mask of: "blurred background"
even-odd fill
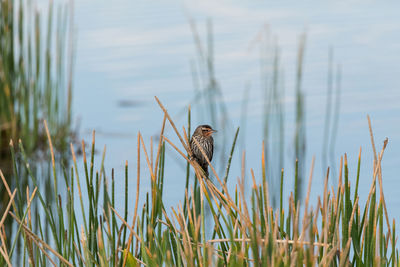
[[[158,96],[175,120],[179,128],[187,124],[187,108],[191,105],[193,126],[207,123],[217,129],[215,165],[223,172],[236,128],[240,126],[238,144],[234,156],[230,182],[234,185],[241,172],[243,151],[245,151],[245,174],[250,182],[250,168],[254,168],[256,175],[260,180],[262,143],[265,139],[270,186],[278,188],[281,167],[285,169],[285,190],[287,196],[293,189],[293,175],[296,156],[299,160],[307,184],[312,156],[316,161],[312,191],[314,196],[322,190],[327,167],[331,165],[330,185],[334,186],[338,176],[341,156],[347,153],[350,169],[351,184],[355,183],[358,154],[362,146],[361,191],[367,194],[372,177],[373,155],[368,128],[367,113],[371,116],[378,151],[386,137],[390,138],[383,162],[383,178],[389,210],[399,219],[400,213],[395,211],[400,202],[395,190],[399,187],[400,115],[400,55],[398,3],[383,5],[376,2],[294,3],[245,3],[226,1],[145,2],[117,1],[110,5],[108,1],[76,1],[74,5],[76,36],[76,57],[73,102],[73,116],[80,121],[80,137],[90,140],[92,129],[96,130],[97,149],[107,145],[106,169],[115,168],[116,174],[123,175],[125,160],[136,163],[136,136],[140,129],[148,145],[150,137],[156,140],[162,121],[162,112],[153,98]],[[168,149],[166,192],[183,192],[185,164],[173,149]],[[175,205],[181,198],[180,194],[168,194],[164,195],[168,203]],[[166,136],[174,137],[170,127]]]
[[[39,132],[36,142],[32,141],[31,150],[35,149],[34,143],[45,143],[43,126],[35,123],[41,118],[48,118],[52,135],[59,136],[61,150],[69,154],[68,143],[72,141],[78,152],[81,138],[90,143],[93,129],[96,133],[97,168],[101,162],[101,155],[106,145],[105,172],[108,177],[114,167],[116,188],[124,188],[125,160],[130,165],[130,204],[135,200],[137,135],[140,130],[147,146],[158,141],[164,114],[155,101],[154,96],[158,97],[170,113],[179,129],[188,126],[188,109],[191,108],[191,132],[198,124],[209,124],[217,130],[214,164],[218,173],[224,173],[235,132],[240,127],[228,184],[233,189],[242,173],[246,178],[248,188],[252,185],[250,172],[253,168],[257,181],[261,181],[261,154],[264,149],[267,160],[267,176],[271,192],[277,192],[282,167],[285,171],[284,194],[288,196],[292,190],[296,158],[302,183],[300,190],[305,193],[312,160],[315,156],[315,164],[312,188],[312,201],[322,191],[327,168],[331,167],[329,185],[335,187],[338,178],[341,158],[346,152],[349,163],[350,183],[355,184],[358,156],[361,147],[361,170],[359,194],[367,198],[373,174],[373,154],[368,127],[367,114],[371,117],[378,153],[385,138],[389,137],[389,144],[383,159],[383,183],[389,214],[399,220],[397,189],[400,185],[399,175],[400,171],[400,66],[400,32],[399,3],[393,2],[384,5],[373,1],[287,3],[223,1],[86,1],[55,1],[49,10],[49,1],[23,3],[43,16],[36,21],[35,15],[25,16],[27,28],[43,26],[36,39],[55,37],[47,46],[56,48],[37,50],[45,59],[53,57],[57,63],[54,69],[42,62],[44,69],[52,69],[47,76],[41,72],[42,81],[36,87],[43,91],[38,98],[49,95],[48,102],[54,101],[54,108],[38,112],[25,133]],[[165,189],[164,199],[167,206],[176,206],[184,195],[186,163],[173,149],[167,146]],[[141,202],[149,190],[150,176],[146,174],[146,163],[142,160]],[[9,124],[3,123],[0,129],[16,138],[21,136],[10,130]],[[167,127],[166,136],[177,142],[171,127]],[[2,84],[3,95],[7,96],[6,86],[9,81],[5,77]],[[21,57],[30,55],[23,49],[17,49],[8,54],[21,52]],[[9,139],[3,138],[2,142],[7,149]],[[46,29],[50,21],[54,23],[50,31]],[[276,203],[276,196],[271,193],[272,202]],[[54,10],[49,20],[45,15]],[[26,115],[34,108],[25,108]],[[20,44],[30,44],[30,38]],[[18,100],[16,105],[23,105],[24,101]],[[53,93],[55,84],[59,93]],[[30,115],[20,116],[27,119]]]

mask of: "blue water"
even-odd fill
[[[137,134],[140,130],[148,147],[152,136],[155,142],[161,127],[163,114],[153,98],[157,95],[175,119],[179,129],[186,124],[186,115],[182,112],[195,97],[190,65],[198,56],[188,18],[194,19],[204,45],[206,38],[206,23],[212,19],[216,77],[223,92],[223,99],[227,104],[232,130],[240,124],[240,110],[244,89],[250,87],[248,115],[244,139],[239,141],[246,146],[246,177],[251,185],[250,168],[254,169],[259,182],[263,120],[263,93],[261,87],[259,41],[260,32],[268,28],[272,40],[279,44],[281,54],[281,70],[285,92],[285,168],[287,175],[285,186],[286,196],[292,190],[294,117],[295,76],[299,38],[302,33],[307,33],[302,87],[306,97],[307,154],[306,166],[307,180],[312,156],[316,157],[312,195],[313,201],[323,189],[323,178],[321,160],[325,114],[329,49],[333,49],[335,70],[339,64],[342,70],[340,111],[335,150],[336,169],[339,165],[340,157],[346,152],[349,160],[351,183],[355,183],[356,164],[359,148],[362,147],[362,164],[360,186],[360,195],[366,198],[372,178],[372,152],[366,116],[371,115],[378,152],[385,137],[390,139],[382,164],[384,188],[389,214],[399,220],[400,214],[397,208],[400,203],[397,191],[400,186],[400,133],[400,38],[399,3],[383,4],[371,1],[286,3],[240,3],[236,1],[186,1],[180,2],[102,1],[75,1],[75,22],[77,30],[77,51],[74,88],[74,115],[81,120],[81,136],[90,142],[92,130],[96,130],[96,145],[100,152],[107,145],[105,165],[108,176],[115,167],[117,190],[123,190],[124,164],[128,160],[130,171],[130,205],[132,213],[135,198]],[[184,179],[184,161],[170,148],[167,152],[167,171],[164,196],[167,206],[175,206],[183,199]],[[148,191],[150,177],[146,171],[146,163],[142,155],[141,202]],[[233,188],[240,173],[240,152],[238,148],[232,161],[236,164],[231,171],[230,187]],[[199,114],[198,105],[193,104],[193,125],[211,123]],[[173,139],[174,134],[169,126],[166,134]],[[120,105],[121,101],[128,102],[128,107]],[[117,201],[123,206],[122,196]],[[97,159],[99,165],[101,158],[99,152]],[[330,184],[335,185],[333,176]]]

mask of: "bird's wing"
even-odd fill
[[[210,163],[213,157],[213,155],[214,147],[213,140],[211,137],[211,141],[210,143],[211,149],[206,150],[208,151],[207,158],[208,156]]]

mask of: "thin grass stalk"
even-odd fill
[[[333,74],[333,51],[332,46],[329,50],[328,62],[327,81],[327,91],[326,104],[323,135],[323,141],[324,139],[322,150],[322,171],[324,172],[327,167],[328,163],[327,156],[328,151],[329,135],[330,122],[332,109],[332,102]]]
[[[298,202],[298,198],[299,192],[298,193],[299,187],[299,163],[298,159],[296,159],[295,166],[295,178],[294,176],[295,180],[294,193],[294,202],[296,206]]]
[[[81,209],[83,221],[84,221],[85,233],[87,233],[88,232],[86,218],[85,211],[83,203],[82,192],[80,182],[79,174],[77,165],[77,161],[74,149],[72,144],[71,142],[70,147],[72,156],[75,172],[75,173],[77,180],[77,185],[79,196]]]
[[[38,190],[38,193],[39,199],[44,209],[43,209],[45,213],[46,217],[49,221],[49,224],[53,235],[55,240],[55,244],[59,245],[60,244],[57,236],[57,231],[52,213],[50,209],[46,205],[41,193]],[[36,188],[38,185],[37,181],[31,170],[28,163],[25,167],[27,171],[29,176],[32,180]],[[19,147],[22,156],[25,162],[28,162],[27,157],[22,144],[21,140],[20,139]],[[15,242],[13,246],[12,251],[15,246]],[[60,247],[58,247],[58,250],[60,250]],[[12,254],[11,251],[10,254]]]
[[[333,110],[332,125],[332,129],[330,142],[329,147],[330,157],[332,164],[333,168],[336,169],[335,162],[335,147],[337,139],[337,135],[339,127],[338,128],[339,122],[340,109],[341,95],[341,67],[339,64],[336,69],[336,80],[335,101]]]
[[[189,187],[190,169],[190,164],[188,161],[186,164],[186,177],[185,188],[185,192],[187,192],[189,191]],[[190,140],[191,134],[191,108],[189,104],[188,111],[188,125],[187,136],[187,140]],[[184,202],[184,210],[185,216],[187,213],[187,208],[185,200]],[[189,154],[188,153],[187,157],[188,155],[188,159],[189,158]]]
[[[134,214],[132,222],[132,229],[136,228],[135,227],[136,220],[137,216],[137,211],[139,199],[140,179],[140,133],[138,133],[137,144],[137,177],[136,196],[135,205]],[[131,232],[128,239],[127,247],[127,251],[129,251],[133,236],[133,232]],[[123,260],[123,266],[125,267],[128,254],[127,252]],[[156,163],[158,160],[158,151],[157,154]],[[165,122],[165,118],[164,116],[164,120]]]
[[[124,219],[125,223],[127,221],[128,213],[128,163],[126,160],[125,165],[125,182],[124,201]],[[125,243],[126,237],[126,227],[124,227],[122,237],[122,250],[124,250],[126,245]],[[122,265],[122,262],[121,263]]]
[[[284,236],[284,218],[283,201],[283,188],[284,174],[284,170],[283,167],[281,171],[280,188],[280,204],[279,208],[280,216],[280,226],[279,228],[281,236]]]
[[[302,87],[303,71],[304,57],[305,49],[306,35],[305,33],[301,35],[299,43],[297,64],[296,73],[296,111],[295,115],[296,119],[295,142],[295,157],[299,162],[296,163],[297,167],[297,174],[299,182],[298,181],[296,193],[298,198],[294,199],[297,206],[297,200],[301,199],[302,191],[302,186],[304,173],[304,164],[303,160],[305,157],[305,144],[306,140],[305,127],[305,115],[304,98],[304,94],[300,87]]]
[[[10,212],[10,215],[19,223],[27,234],[31,236],[33,241],[37,244],[39,248],[44,248],[50,251],[61,261],[65,264],[69,266],[73,267],[73,265],[61,256],[58,252],[53,249],[46,243],[37,236],[23,223],[16,217],[14,213]]]
[[[227,182],[228,177],[231,163],[234,151],[234,149],[236,145],[237,138],[239,133],[239,126],[236,131],[234,139],[229,156],[228,162],[225,173],[224,178],[224,184],[228,183]],[[212,235],[212,239],[214,239],[216,234],[216,229],[215,227]],[[222,195],[225,193],[224,188],[223,188],[221,193]],[[223,208],[222,207],[222,203],[220,203],[219,209]],[[218,214],[217,221],[219,220],[220,214]]]

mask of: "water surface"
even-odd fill
[[[115,168],[118,188],[122,188],[125,159],[130,163],[130,203],[134,202],[137,132],[141,131],[148,146],[150,137],[156,138],[162,123],[162,113],[154,100],[155,94],[164,103],[180,128],[186,124],[185,109],[190,102],[193,109],[193,125],[210,123],[209,118],[201,115],[202,106],[196,101],[190,65],[198,56],[188,18],[195,20],[202,42],[206,40],[206,22],[212,19],[216,78],[222,90],[230,118],[231,141],[234,129],[240,124],[240,110],[244,89],[250,88],[246,127],[240,130],[245,137],[241,142],[246,148],[246,175],[250,182],[250,168],[254,168],[256,175],[260,178],[261,145],[263,133],[263,92],[261,88],[259,36],[262,31],[268,30],[272,41],[280,46],[282,86],[285,90],[285,168],[287,175],[284,192],[288,195],[292,189],[294,120],[295,76],[299,36],[307,33],[302,85],[306,98],[307,154],[306,167],[308,174],[312,156],[316,157],[312,198],[323,189],[321,158],[327,89],[329,50],[333,48],[335,69],[340,65],[342,71],[341,82],[341,97],[337,140],[334,153],[338,169],[341,154],[348,153],[351,183],[355,183],[356,164],[359,148],[363,148],[360,193],[366,199],[372,177],[372,153],[366,115],[371,115],[375,133],[377,149],[379,150],[385,137],[390,140],[382,162],[384,187],[389,214],[398,220],[400,215],[396,208],[400,203],[397,190],[400,186],[399,174],[400,128],[400,67],[400,23],[398,3],[385,4],[359,1],[328,3],[313,2],[301,3],[244,3],[225,1],[146,2],[138,1],[75,1],[75,16],[77,31],[77,56],[75,73],[74,114],[81,119],[81,136],[89,141],[92,129],[96,130],[96,144],[99,151],[107,144],[106,169],[109,173]],[[168,150],[165,194],[166,206],[176,206],[183,196],[184,163],[173,150]],[[240,175],[240,152],[238,148],[233,159],[235,164],[231,172],[231,188],[236,184],[236,177]],[[150,175],[142,174],[141,201],[148,189]],[[167,136],[174,136],[168,127]],[[217,165],[226,165],[217,161]]]

